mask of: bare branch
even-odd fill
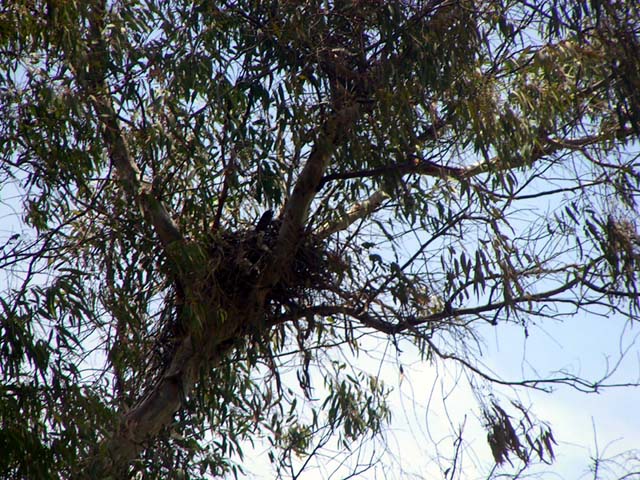
[[[271,267],[265,269],[256,291],[259,294],[274,285],[282,271],[282,266],[289,264],[307,218],[310,206],[320,187],[322,178],[337,142],[351,126],[359,110],[357,103],[346,106],[327,120],[322,129],[296,183],[282,215],[282,224],[279,231],[278,239],[272,253]]]
[[[348,210],[344,216],[334,222],[328,222],[322,225],[316,232],[317,237],[324,240],[334,233],[344,230],[357,221],[365,218],[379,208],[383,201],[390,197],[387,193],[380,190],[370,196],[367,200],[355,204]]]
[[[96,112],[101,128],[102,137],[106,146],[109,158],[114,166],[123,189],[128,196],[139,205],[145,217],[149,219],[165,248],[174,242],[183,240],[181,233],[165,207],[154,195],[150,184],[142,181],[140,169],[132,157],[108,92],[105,67],[108,62],[108,54],[103,36],[106,2],[100,2],[94,6],[90,19],[90,45],[94,48],[86,54],[88,59],[86,65],[76,63],[72,66],[77,73],[79,78],[84,78],[82,85],[86,90]],[[86,76],[81,74],[86,69]]]
[[[533,151],[530,157],[507,161],[496,156],[488,160],[484,160],[467,166],[450,166],[438,164],[429,159],[425,159],[413,154],[408,155],[409,161],[370,169],[339,173],[328,174],[322,178],[321,185],[334,181],[361,178],[372,178],[390,174],[402,176],[414,174],[443,178],[449,177],[459,180],[465,180],[483,173],[504,171],[531,164],[549,155],[565,149],[577,150],[609,140],[622,138],[634,135],[632,128],[621,127],[611,131],[575,139],[555,139],[547,137],[541,140],[542,146]]]

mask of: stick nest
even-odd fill
[[[246,299],[266,265],[277,240],[281,222],[273,219],[267,224],[254,228],[232,232],[221,232],[213,237],[210,246],[210,256],[219,255],[222,260],[215,273],[216,286],[235,305]],[[325,245],[310,233],[304,233],[296,250],[291,251],[291,261],[278,282],[271,290],[267,297],[266,314],[282,312],[282,307],[298,306],[308,304],[320,291],[331,290],[331,286],[336,284],[337,274],[344,270],[345,266],[336,255],[328,251]]]
[[[206,281],[208,285],[203,285],[205,296],[231,314],[245,305],[262,271],[266,267],[272,250],[276,243],[281,224],[280,220],[271,220],[267,224],[235,231],[220,231],[210,235],[206,245],[211,265],[211,275]],[[264,324],[275,324],[284,313],[303,309],[309,305],[316,303],[336,289],[347,266],[338,255],[328,250],[325,244],[310,233],[304,233],[296,250],[291,252],[292,260],[281,274],[280,279],[269,291],[264,308]],[[179,338],[184,334],[179,313],[183,300],[177,290],[162,313],[158,327],[151,364],[156,371],[161,372],[170,362]]]

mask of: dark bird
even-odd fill
[[[261,231],[265,231],[270,224],[273,218],[273,210],[269,209],[269,210],[265,211],[262,215],[256,226],[256,231],[260,232]]]

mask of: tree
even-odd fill
[[[334,352],[358,349],[365,337],[378,334],[396,346],[415,342],[427,362],[458,362],[476,382],[510,383],[529,389],[561,384],[592,392],[609,385],[571,374],[507,382],[483,369],[472,346],[480,324],[529,326],[593,310],[633,322],[639,317],[638,142],[640,131],[640,13],[636,2],[565,1],[243,1],[214,2],[93,0],[89,2],[7,1],[0,12],[0,49],[5,68],[0,74],[3,202],[30,228],[5,235],[1,264],[6,273],[0,341],[2,475],[12,478],[120,478],[142,472],[147,477],[241,474],[242,445],[262,436],[273,446],[272,461],[283,476],[294,457],[310,455],[333,437],[345,448],[359,438],[380,432],[388,418],[387,389],[374,375],[350,369]],[[553,434],[522,405],[502,406],[491,396],[480,398],[494,460],[527,463],[553,458]]]

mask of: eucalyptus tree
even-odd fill
[[[381,432],[389,418],[386,387],[375,375],[341,361],[337,351],[358,351],[369,337],[387,338],[393,348],[416,343],[425,362],[458,364],[474,381],[542,388],[561,383],[591,392],[608,385],[570,374],[508,381],[482,367],[474,347],[480,326],[520,325],[526,333],[532,325],[593,311],[632,322],[639,316],[638,137],[640,130],[640,17],[637,2],[488,0],[368,1],[23,1],[5,2],[0,11],[2,196],[5,222],[1,264],[4,274],[0,334],[2,475],[13,478],[116,478],[142,473],[147,477],[242,474],[242,448],[260,437],[273,448],[269,455],[278,473],[287,477],[295,458],[316,454],[332,441],[346,449],[360,438]],[[495,462],[514,461],[521,465],[553,457],[553,436],[548,428],[537,429],[527,409],[479,397]]]

